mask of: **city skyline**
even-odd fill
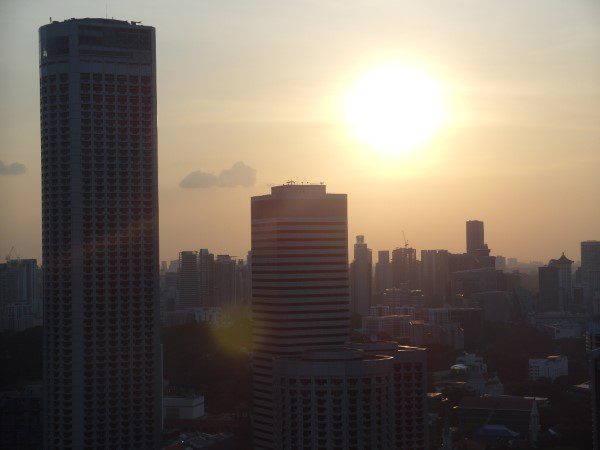
[[[402,229],[413,248],[463,251],[463,221],[470,219],[484,220],[491,252],[526,260],[547,261],[561,251],[577,261],[580,241],[598,238],[593,233],[600,228],[600,208],[596,207],[598,158],[596,150],[598,117],[599,31],[593,24],[600,11],[595,3],[583,1],[568,5],[514,4],[509,13],[503,5],[462,5],[463,19],[443,5],[412,6],[378,3],[365,18],[358,3],[347,4],[301,2],[293,5],[259,4],[251,8],[235,1],[221,7],[188,5],[189,13],[176,19],[159,3],[108,4],[108,16],[152,23],[158,28],[159,87],[159,158],[161,233],[161,259],[175,259],[179,250],[203,246],[218,252],[244,256],[251,244],[247,230],[248,198],[289,179],[323,181],[336,191],[349,193],[349,236],[365,235],[374,250],[402,246]],[[15,246],[21,256],[40,259],[41,219],[35,77],[30,69],[35,65],[37,43],[28,33],[52,18],[105,16],[104,6],[62,0],[57,3],[2,3],[3,49],[0,119],[0,187],[5,192],[19,192],[19,196],[1,196],[0,256]],[[400,158],[381,154],[354,139],[337,107],[352,81],[369,67],[396,60],[422,65],[446,86],[457,101],[453,122],[415,151]],[[293,36],[313,35],[324,45],[314,46]],[[234,38],[237,31],[245,36],[244,43]],[[432,34],[420,25],[432,22]],[[560,189],[549,188],[549,184],[560,183]],[[290,31],[282,23],[292,23]]]
[[[446,4],[389,0],[216,2],[145,0],[99,5],[89,0],[8,0],[0,5],[0,214],[0,365],[0,448],[40,449],[162,449],[202,447],[271,449],[324,448],[424,450],[428,448],[600,448],[600,177],[600,26],[600,5],[591,0],[488,3],[467,0]]]

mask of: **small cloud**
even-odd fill
[[[222,187],[234,187],[238,186],[249,187],[255,185],[256,181],[256,170],[248,166],[242,162],[236,162],[231,168],[222,170],[218,176],[213,174],[201,171],[195,171],[190,173],[180,182],[180,186],[184,188],[207,188],[215,186]]]
[[[26,165],[19,163],[14,163],[6,165],[5,166],[4,162],[0,161],[0,175],[19,175],[25,173],[26,169]]]
[[[195,171],[190,173],[180,182],[180,186],[184,188],[206,188],[218,185],[218,177],[212,174],[200,171]]]

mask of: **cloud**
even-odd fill
[[[0,161],[0,175],[19,175],[25,173],[26,169],[25,165],[20,163],[16,163],[16,162],[11,164],[5,165],[3,161]]]
[[[201,171],[195,171],[190,173],[180,182],[180,186],[184,188],[207,188],[216,186],[221,187],[234,187],[238,186],[249,187],[255,185],[256,181],[256,170],[248,166],[242,162],[236,162],[231,168],[222,170],[218,176],[213,174]]]

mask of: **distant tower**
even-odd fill
[[[43,268],[44,272],[44,448],[51,449],[159,448],[161,428],[162,376],[159,327],[158,207],[155,29],[151,27],[117,20],[94,19],[72,19],[62,22],[53,22],[39,29]]]
[[[476,253],[480,250],[484,248],[485,244],[484,235],[484,224],[482,221],[474,220],[470,220],[466,222],[466,235],[467,253]]]
[[[348,340],[349,314],[348,249],[347,226],[347,198],[345,194],[327,194],[325,185],[287,185],[271,187],[271,194],[253,197],[251,202],[252,280],[252,306],[254,345],[253,350],[253,436],[255,448],[274,448],[278,436],[274,436],[273,374],[273,358],[300,355],[306,350],[342,345]]]
[[[354,246],[354,260],[351,265],[350,269],[351,295],[351,312],[360,314],[363,316],[368,315],[371,304],[372,290],[372,252],[364,241],[364,236],[360,235],[356,237],[356,242]]]
[[[179,253],[179,267],[177,280],[177,296],[177,309],[181,311],[192,309],[200,306],[199,286],[198,265],[198,254],[194,251],[184,251]]]
[[[450,279],[450,253],[446,250],[421,250],[421,268],[422,288],[426,305],[437,307],[443,306],[449,300],[448,296]]]
[[[391,270],[390,259],[390,253],[387,249],[383,251],[378,251],[378,260],[375,266],[375,294],[380,295],[387,289],[393,287]]]
[[[207,249],[200,249],[198,253],[198,266],[199,290],[200,304],[203,306],[214,306],[214,255]]]

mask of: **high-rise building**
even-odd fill
[[[563,253],[561,257],[557,259],[553,259],[549,261],[548,266],[556,268],[558,276],[558,302],[560,310],[567,310],[572,305],[573,297],[572,272],[572,267],[573,261],[567,258]]]
[[[177,309],[181,311],[193,309],[201,306],[200,302],[198,264],[198,253],[194,251],[182,251],[179,255],[179,269],[177,273]]]
[[[540,312],[562,311],[563,309],[561,302],[560,291],[560,278],[559,269],[554,266],[544,266],[538,268],[539,296],[539,300],[536,309]]]
[[[360,235],[356,237],[356,242],[354,246],[354,260],[350,267],[350,276],[351,308],[351,312],[363,315],[368,314],[371,305],[372,289],[372,252],[364,241],[364,236]]]
[[[390,356],[344,348],[333,348],[305,352],[299,356],[274,359],[275,445],[277,449],[309,448],[313,449],[356,448],[366,449],[419,448],[423,447],[395,447],[394,442],[394,359]],[[410,410],[420,406],[411,402]]]
[[[589,355],[590,381],[592,408],[593,450],[600,450],[600,349],[594,349]]]
[[[214,306],[214,255],[207,249],[200,249],[198,253],[198,266],[199,288],[199,292],[200,304],[203,306]]]
[[[37,298],[36,279],[38,268],[36,259],[12,259],[0,264],[0,305],[12,303],[24,303],[31,306],[35,305]]]
[[[416,249],[405,247],[403,248],[397,248],[392,251],[392,259],[391,263],[392,271],[392,279],[393,287],[400,287],[404,283],[408,283],[409,289],[418,289],[420,285],[418,278],[418,269],[416,257]]]
[[[327,194],[325,185],[308,185],[288,184],[271,188],[271,194],[253,197],[251,202],[252,250],[252,306],[254,342],[253,351],[253,435],[255,448],[273,448],[278,436],[274,436],[273,379],[273,358],[281,356],[296,356],[307,350],[343,345],[348,340],[349,314],[348,249],[347,226],[347,198],[345,194]]]
[[[378,251],[378,260],[375,266],[375,287],[374,291],[376,295],[381,295],[385,290],[393,287],[390,260],[390,253],[387,249],[383,251]]]
[[[466,222],[466,239],[467,253],[474,253],[481,249],[483,249],[485,245],[484,234],[484,222],[477,220],[470,220]]]
[[[581,274],[583,289],[584,300],[590,312],[600,314],[600,241],[583,241],[581,244]]]
[[[429,306],[442,306],[449,301],[448,295],[450,279],[450,272],[449,263],[450,255],[447,250],[421,250],[422,289],[425,299],[425,303]]]
[[[236,260],[229,255],[217,255],[213,265],[214,269],[214,301],[216,306],[225,307],[233,306],[236,302]]]
[[[43,259],[44,277],[44,443],[45,449],[158,448],[161,426],[161,399],[162,391],[159,325],[159,296],[156,94],[155,28],[125,21],[101,19],[71,19],[42,26],[39,31]]]
[[[427,376],[427,366],[426,349],[417,347],[399,346],[394,342],[378,342],[352,344],[354,348],[359,349],[366,353],[374,355],[383,355],[393,357],[394,375],[394,385],[392,389],[393,403],[393,411],[392,444],[389,448],[400,450],[424,450],[428,448]]]

